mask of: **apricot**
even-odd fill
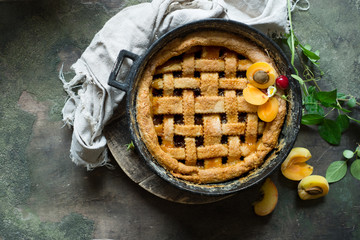
[[[274,84],[276,80],[277,75],[275,70],[272,66],[265,62],[258,62],[253,64],[247,69],[246,76],[250,83],[251,84],[256,87],[261,89],[265,89]]]
[[[304,178],[299,182],[298,187],[298,194],[301,199],[304,200],[316,199],[324,196],[328,194],[329,190],[329,185],[327,181],[323,176],[317,175],[311,175]]]
[[[267,178],[260,189],[261,193],[263,194],[263,198],[259,201],[258,201],[253,204],[255,213],[256,214],[260,216],[265,216],[271,213],[275,208],[277,204],[278,200],[278,191],[275,185],[271,179]]]
[[[299,147],[295,147],[297,148],[293,148],[281,166],[281,171],[283,175],[287,178],[291,180],[298,181],[312,174],[313,170],[313,167],[307,164],[306,161],[308,161],[312,156],[309,150],[305,148]]]
[[[255,105],[261,105],[267,102],[269,98],[266,94],[257,88],[250,84],[247,84],[247,86],[243,91],[243,95],[245,100],[249,103]]]
[[[279,103],[277,99],[273,97],[272,97],[264,104],[259,106],[257,112],[258,116],[261,120],[265,122],[269,122],[273,121],[276,117],[279,109]]]

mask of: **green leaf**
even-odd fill
[[[324,114],[324,109],[322,108],[320,104],[316,103],[307,103],[306,105],[305,103],[305,108],[308,114],[316,114],[324,116],[325,112]]]
[[[347,159],[349,159],[353,158],[354,154],[354,152],[350,150],[344,150],[343,152],[343,156]]]
[[[291,77],[298,81],[302,86],[304,83],[303,79],[297,75],[295,74],[291,74]]]
[[[353,176],[354,177],[359,180],[360,180],[360,159],[355,160],[351,165],[350,170],[350,171]]]
[[[355,151],[357,152],[357,156],[360,157],[360,146],[357,146],[356,150]]]
[[[340,128],[336,122],[332,120],[328,119],[324,119],[322,123],[319,126],[318,130],[320,135],[323,139],[329,143],[334,145],[338,145],[340,144],[341,136],[341,132]]]
[[[306,104],[305,107],[307,113],[310,114],[315,114],[324,115],[324,109],[318,104]]]
[[[305,125],[315,125],[319,124],[323,121],[324,117],[322,115],[316,114],[306,114],[302,116],[301,123]]]
[[[308,114],[318,114],[324,116],[324,110],[319,101],[315,98],[315,94],[317,91],[315,87],[313,86],[310,86],[308,89],[308,93],[310,94],[304,97],[304,102],[305,108]]]
[[[333,104],[336,104],[337,92],[336,88],[335,90],[328,92],[324,91],[320,91],[315,93],[315,98],[321,102],[325,107],[330,106]]]
[[[291,37],[290,33],[287,37],[287,38],[286,42],[290,50],[292,47]]]
[[[342,114],[338,115],[338,116],[336,120],[336,122],[340,129],[341,133],[348,129],[349,127],[350,120],[349,119],[346,115]]]
[[[337,99],[346,99],[347,97],[347,95],[343,93],[338,92],[337,95]]]
[[[292,48],[291,34],[288,34],[287,37],[287,43],[290,49]],[[294,47],[298,46],[299,43],[295,36],[294,37]]]
[[[347,162],[345,161],[336,161],[332,163],[331,163],[328,168],[326,172],[326,180],[330,183],[336,182],[340,180],[346,175],[347,169]]]
[[[314,86],[309,86],[308,89],[308,91],[310,95],[314,95],[316,91],[316,87]]]
[[[354,121],[360,124],[360,120],[358,120],[349,116],[348,117],[349,119]]]
[[[356,101],[355,97],[352,97],[348,100],[347,105],[348,107],[352,108],[356,106]]]
[[[315,52],[311,51],[311,47],[311,46],[307,44],[307,45],[304,46],[300,45],[301,48],[304,54],[305,55],[313,62],[315,62],[320,59],[319,52],[317,51]],[[309,48],[310,46],[310,49],[307,48]]]
[[[281,40],[285,41],[284,40],[286,41],[289,37],[290,39],[291,34],[289,33],[285,33],[282,35],[285,37]]]
[[[311,51],[312,47],[308,44],[306,44],[302,47],[305,48],[307,50]]]
[[[314,90],[310,88],[309,89],[309,95],[305,96],[304,98],[304,102],[305,108],[308,114],[318,114],[323,116],[324,114],[324,110],[320,104],[320,103],[316,98],[315,100],[314,94]]]
[[[338,105],[334,105],[333,107],[340,110],[345,113],[350,113],[351,111],[347,109],[343,108],[342,107]]]
[[[316,53],[305,49],[305,51],[303,48],[303,52],[309,59],[310,60],[315,63],[317,63],[317,62],[320,58]]]

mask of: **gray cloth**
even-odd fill
[[[102,132],[104,127],[112,117],[115,110],[121,102],[124,96],[123,92],[107,85],[107,81],[115,61],[120,50],[125,49],[141,56],[151,44],[164,33],[178,26],[197,20],[208,18],[221,18],[234,20],[253,26],[267,34],[279,34],[287,31],[287,0],[197,0],[193,1],[187,0],[154,0],[150,3],[144,3],[126,8],[111,18],[95,36],[90,44],[76,63],[71,66],[76,75],[68,83],[60,70],[60,78],[63,82],[63,86],[69,97],[63,108],[63,119],[66,124],[73,127],[72,142],[70,152],[70,157],[76,164],[83,165],[90,169],[108,164],[108,158],[106,140]]]

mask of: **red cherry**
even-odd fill
[[[288,88],[289,86],[289,81],[287,77],[283,75],[279,75],[281,76],[278,76],[276,80],[276,84],[279,88],[284,90]]]

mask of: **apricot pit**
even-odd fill
[[[329,185],[327,181],[323,176],[317,175],[311,175],[304,178],[299,182],[298,187],[298,194],[301,199],[304,200],[316,199],[324,196],[328,194],[329,190]]]
[[[266,72],[262,70],[257,70],[259,71],[255,72],[253,77],[254,81],[260,84],[264,84],[268,82],[269,81],[269,77],[267,73]]]
[[[272,85],[274,85],[276,80],[277,75],[275,69],[269,64],[265,62],[258,62],[253,64],[247,69],[246,76],[249,81],[249,83],[256,87],[261,89],[265,89]]]

